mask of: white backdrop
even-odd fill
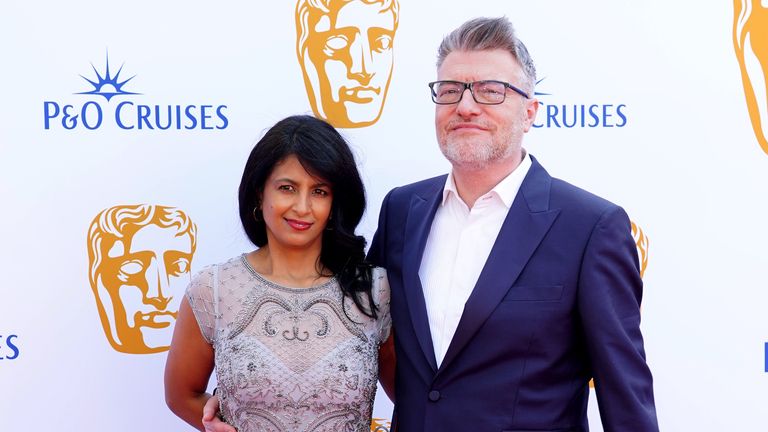
[[[254,2],[145,1],[110,3],[75,0],[68,2],[7,2],[0,13],[0,209],[0,294],[0,430],[189,431],[164,405],[162,379],[165,354],[121,354],[105,338],[88,278],[87,231],[92,220],[101,210],[118,205],[147,203],[182,208],[198,226],[197,247],[191,271],[251,249],[242,232],[236,212],[236,190],[248,152],[268,127],[287,115],[311,112],[295,52],[294,1]],[[643,306],[643,325],[648,361],[654,374],[660,428],[669,431],[762,431],[768,424],[767,304],[768,232],[764,227],[767,213],[768,155],[762,151],[751,125],[732,37],[733,2],[665,1],[429,1],[401,0],[399,28],[394,41],[394,70],[382,116],[373,126],[341,131],[353,144],[368,189],[369,207],[359,232],[371,239],[382,197],[392,187],[448,171],[434,139],[433,106],[425,83],[434,79],[435,50],[443,35],[470,17],[508,15],[530,50],[539,72],[542,107],[537,124],[545,124],[547,109],[597,106],[615,114],[598,127],[540,127],[527,134],[524,145],[551,173],[622,205],[651,240]],[[110,115],[119,101],[152,106],[225,105],[226,129],[121,130]],[[57,118],[45,129],[45,101],[79,108],[94,100],[105,113],[99,128],[66,130]],[[113,97],[74,94],[94,89],[81,76],[94,80],[94,68],[103,73],[108,50],[112,73],[124,64],[121,79],[136,75],[123,90],[142,94]],[[375,417],[389,417],[391,407],[382,392],[376,402]],[[591,427],[601,431],[595,400],[590,405]]]

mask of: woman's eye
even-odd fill
[[[328,191],[327,191],[323,189],[317,189],[314,191],[315,195],[323,196],[327,196],[329,194]]]
[[[279,187],[278,185],[278,190],[282,191],[291,192],[295,189],[294,188],[292,185],[280,185]]]

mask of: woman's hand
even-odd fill
[[[203,409],[203,413],[202,422],[206,431],[211,432],[236,432],[236,429],[230,425],[222,421],[218,414],[219,414],[219,398],[215,395],[208,399]]]

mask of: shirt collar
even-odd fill
[[[526,175],[532,165],[531,158],[523,148],[523,157],[520,164],[485,195],[494,195],[509,209],[513,202]],[[448,176],[444,187],[441,205],[445,205],[450,196],[463,202],[458,194],[457,189],[452,171]]]

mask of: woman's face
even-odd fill
[[[265,183],[262,195],[261,205],[267,233],[267,240],[270,248],[305,249],[320,252],[322,236],[330,215],[333,200],[331,186],[327,181],[313,176],[305,170],[295,155],[290,155],[276,165]]]

